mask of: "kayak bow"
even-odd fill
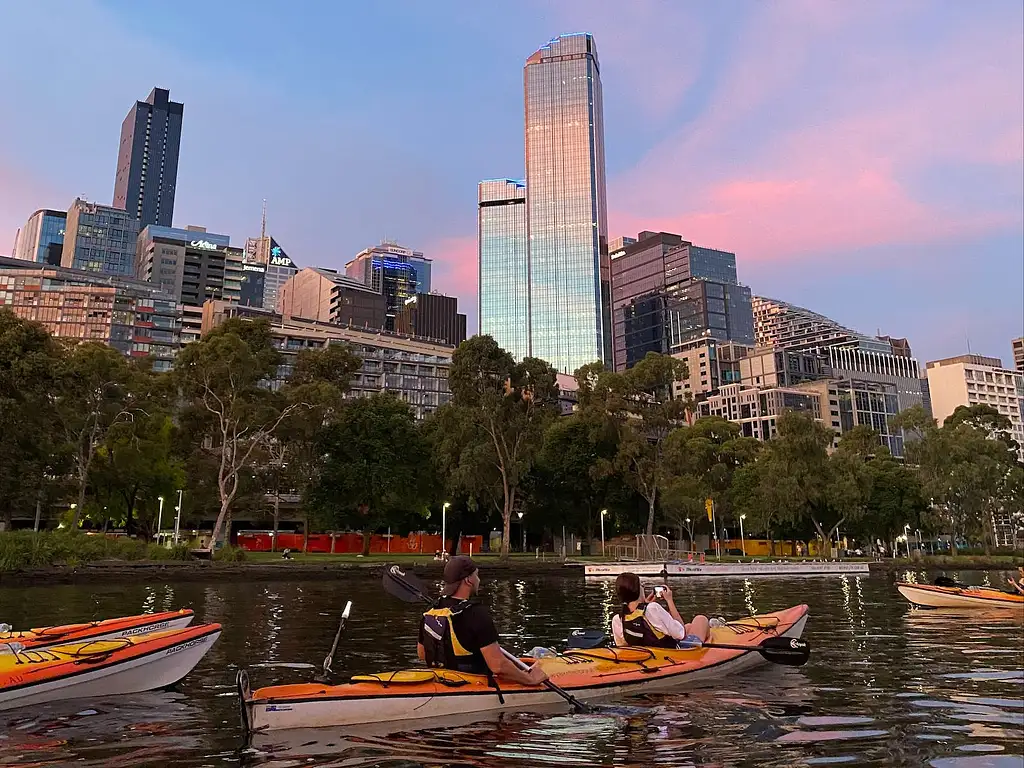
[[[25,648],[39,649],[59,644],[87,640],[104,640],[141,635],[146,633],[186,628],[194,618],[194,612],[188,608],[175,611],[136,615],[83,623],[36,628],[25,631],[12,631],[0,632],[0,644],[9,643],[18,643]]]

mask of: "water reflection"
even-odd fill
[[[891,577],[729,579],[693,578],[672,580],[680,612],[730,616],[766,612],[804,601],[812,606],[807,635],[814,649],[811,662],[801,669],[767,666],[741,677],[622,701],[649,709],[641,716],[570,715],[557,704],[546,711],[331,731],[300,731],[259,735],[242,753],[233,683],[235,669],[249,667],[255,685],[309,681],[329,648],[346,599],[355,604],[334,664],[336,677],[414,664],[418,608],[382,596],[378,579],[353,575],[336,581],[220,584],[62,586],[0,590],[0,620],[33,626],[185,606],[195,608],[198,619],[223,623],[222,639],[177,691],[106,701],[70,702],[27,712],[0,712],[0,764],[107,766],[208,766],[212,765],[433,767],[621,766],[923,764],[960,768],[1022,764],[1024,736],[1024,638],[1020,617],[1005,611],[930,611],[914,609],[896,594]],[[485,580],[483,598],[493,606],[503,639],[516,650],[559,643],[575,627],[607,628],[615,602],[611,580],[521,577]],[[963,583],[982,583],[981,574],[955,574]],[[911,571],[908,575],[924,582],[926,574]]]

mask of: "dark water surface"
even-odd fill
[[[1024,637],[1019,611],[917,611],[904,602],[893,587],[893,576],[735,579],[691,578],[673,580],[677,604],[686,616],[696,608],[727,617],[772,611],[805,601],[812,608],[806,634],[813,648],[811,662],[800,668],[773,666],[710,685],[626,700],[650,710],[633,718],[569,714],[563,710],[434,724],[430,729],[388,734],[386,728],[267,734],[243,750],[233,681],[239,665],[249,669],[254,687],[282,682],[310,682],[313,669],[258,665],[271,663],[320,664],[329,649],[346,598],[355,604],[334,665],[337,682],[352,674],[413,665],[418,609],[383,595],[378,579],[353,574],[339,581],[100,586],[55,586],[0,589],[0,619],[21,628],[184,607],[194,608],[198,620],[223,623],[221,640],[177,690],[108,700],[83,700],[0,714],[0,766],[261,766],[413,767],[474,766],[695,766],[930,765],[945,768],[1024,766]],[[505,643],[517,651],[556,643],[575,627],[608,627],[605,617],[612,606],[611,583],[574,577],[485,578],[483,599],[493,607]],[[1003,583],[1003,573],[957,573],[967,583]]]

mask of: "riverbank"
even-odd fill
[[[59,565],[0,572],[0,586],[49,584],[128,583],[223,581],[332,580],[355,574],[379,577],[387,564],[397,563],[414,569],[426,578],[441,578],[443,564],[431,557],[374,555],[363,557],[344,555],[295,555],[289,560],[282,559],[280,554],[251,553],[244,562],[232,562],[145,560],[103,560],[72,566]],[[979,570],[1013,570],[1024,561],[1013,556],[972,556],[928,556],[919,561],[892,559],[869,562],[870,571],[887,573],[905,570],[948,571]],[[473,557],[490,575],[530,575],[535,574],[581,576],[584,562],[602,560],[598,558],[576,559],[565,563],[554,557],[539,559],[531,554],[513,556],[502,562],[496,555],[478,554]]]

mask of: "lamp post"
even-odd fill
[[[522,541],[522,550],[525,554],[526,548],[526,541],[525,526],[523,523],[523,518],[525,513],[522,511],[517,512],[521,527]]]
[[[162,514],[164,502],[164,498],[162,495],[158,497],[159,506],[158,517],[158,522],[156,536],[158,544],[160,541],[159,535],[161,530],[162,524]]]
[[[605,555],[605,543],[604,522],[605,516],[608,510],[603,508],[600,513],[600,523],[602,551],[602,557],[606,556]]]
[[[176,514],[174,536],[173,540],[175,547],[178,543],[179,539],[180,523],[182,507],[182,501],[183,489],[178,489],[178,503],[176,507]],[[230,543],[230,531],[228,531],[228,540]],[[211,547],[215,544],[211,541]]]
[[[441,547],[444,558],[447,559],[446,536],[446,511],[450,504],[449,502],[444,502],[442,508],[442,536]]]
[[[907,550],[907,556],[909,560],[911,558],[909,542],[909,535],[910,525],[905,523],[904,530],[904,538]]]
[[[745,518],[746,514],[741,514],[739,518],[740,523],[741,535],[741,545],[744,558],[746,556],[745,549],[745,538],[743,522]]]

